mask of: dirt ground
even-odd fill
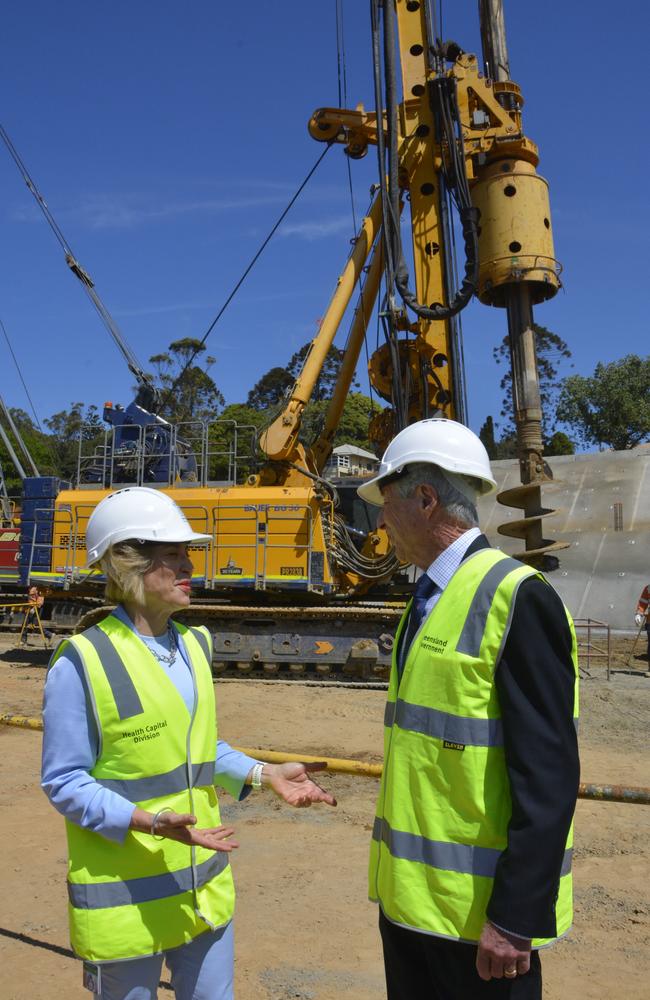
[[[338,807],[290,811],[267,793],[254,794],[242,805],[224,801],[224,818],[235,825],[241,846],[233,860],[238,893],[236,921],[236,979],[238,1000],[375,1000],[385,995],[375,907],[366,900],[366,859],[378,782],[371,779],[332,775],[322,779],[338,798]],[[605,1000],[617,996],[632,1000],[647,998],[650,975],[650,806],[580,801],[577,808],[575,857],[576,915],[572,934],[543,955],[547,1000]],[[0,729],[0,802],[3,836],[0,931],[0,961],[3,971],[2,996],[9,1000],[63,1000],[82,995],[80,965],[69,954],[65,897],[65,847],[63,823],[38,788],[41,733],[2,725]],[[234,745],[380,762],[384,692],[251,681],[217,683],[220,734]],[[622,672],[631,642],[617,643],[615,670],[607,683],[602,665],[592,666],[582,685],[581,741],[584,782],[650,785],[650,679],[645,661],[638,657],[628,672]],[[0,712],[38,716],[47,655],[35,646],[18,651],[9,636],[0,636]],[[161,997],[172,996],[163,986]]]

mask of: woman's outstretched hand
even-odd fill
[[[221,826],[210,828],[196,828],[196,817],[190,814],[178,814],[172,811],[165,811],[157,815],[154,832],[156,837],[161,837],[178,841],[185,844],[203,847],[210,850],[228,852],[239,846],[237,842],[229,839],[234,834],[234,828]],[[151,834],[154,817],[152,813],[136,808],[131,819],[130,828],[140,832]]]
[[[270,786],[273,791],[288,804],[295,807],[307,807],[320,802],[333,806],[337,804],[335,798],[309,776],[313,772],[325,770],[328,765],[323,762],[305,763],[297,762],[289,762],[281,764],[265,764],[262,773],[263,784]]]

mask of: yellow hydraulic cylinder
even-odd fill
[[[367,278],[360,295],[351,326],[343,360],[336,383],[325,417],[324,426],[312,449],[317,469],[322,471],[332,451],[334,439],[354,375],[368,325],[377,296],[383,272],[383,249],[381,239],[377,239],[368,269]]]
[[[479,235],[479,282],[477,294],[482,303],[505,308],[508,289],[517,284],[525,283],[530,291],[532,305],[554,297],[561,285],[559,275],[561,267],[555,258],[547,181],[537,174],[534,165],[523,160],[505,159],[490,164],[480,173],[480,179],[472,186],[472,201],[481,213]]]
[[[342,319],[379,231],[381,220],[381,198],[376,196],[368,216],[364,219],[345,267],[338,280],[337,285],[318,333],[313,341],[302,370],[293,388],[290,400],[284,410],[260,437],[260,447],[270,459],[286,459],[294,448],[300,428],[302,413],[311,396],[326,357],[332,345]]]

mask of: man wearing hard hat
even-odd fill
[[[577,646],[572,622],[558,595],[540,573],[492,547],[477,525],[476,498],[496,488],[487,454],[479,438],[464,426],[448,419],[427,419],[401,430],[385,451],[378,476],[358,488],[360,497],[381,507],[377,523],[387,531],[399,559],[423,570],[396,634],[385,719],[384,769],[373,832],[369,870],[370,898],[378,902],[389,1000],[479,1000],[482,996],[538,1000],[542,995],[539,950],[568,932],[572,919],[571,859],[572,821],[580,778],[575,719],[577,715]]]

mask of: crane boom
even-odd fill
[[[379,231],[381,214],[381,200],[376,198],[368,214],[363,221],[346,265],[338,280],[336,288],[317,335],[313,341],[302,370],[292,390],[289,402],[280,415],[263,433],[259,445],[270,459],[286,459],[296,444],[303,410],[310,399],[317,379],[346,309]]]
[[[12,416],[11,412],[5,403],[3,398],[0,395],[0,411],[4,416],[11,430],[18,445],[31,469],[33,475],[39,476],[40,473],[26,444]],[[19,471],[19,475],[24,479],[24,472]]]
[[[118,326],[97,292],[93,280],[77,259],[47,204],[31,176],[26,166],[4,127],[0,123],[0,135],[8,151],[64,252],[66,263],[71,271],[80,282],[100,318],[126,362],[129,369],[136,379],[139,387],[137,404],[150,411],[156,408],[158,393],[150,375],[145,372],[120,331]]]

